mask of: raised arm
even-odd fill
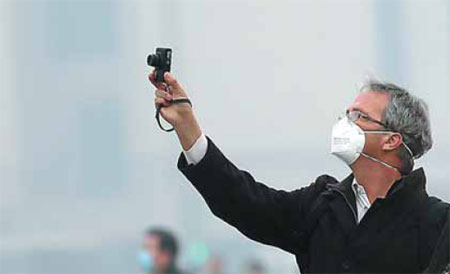
[[[256,181],[248,172],[239,169],[226,158],[211,139],[207,138],[206,152],[202,158],[194,164],[188,164],[185,154],[181,154],[178,163],[178,167],[200,193],[213,213],[215,215],[236,228],[251,239],[267,244],[279,247],[293,253],[297,253],[298,248],[304,248],[307,227],[306,218],[313,200],[323,188],[323,184],[315,184],[298,190],[289,192],[281,190],[276,190]],[[183,104],[171,105],[167,102],[172,98],[187,97],[186,92],[171,74],[166,73],[165,80],[169,87],[170,94],[165,91],[161,85],[155,92],[155,106],[163,105],[161,112],[162,116],[174,127],[184,151],[190,150],[202,134],[192,109],[189,104]],[[151,75],[149,79],[153,82]]]
[[[297,253],[301,249],[305,248],[307,233],[307,215],[310,211],[310,206],[325,184],[316,183],[304,188],[290,192],[281,190],[276,190],[254,179],[250,173],[239,169],[223,155],[212,140],[208,138],[207,152],[201,161],[195,165],[188,165],[184,153],[179,156],[178,167],[200,193],[215,216],[220,218],[237,229],[248,237],[259,242],[279,247],[292,253]]]

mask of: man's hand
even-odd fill
[[[154,78],[154,73],[149,74],[149,79],[156,88],[154,101],[156,109],[157,108],[162,105],[160,112],[163,118],[173,126],[178,136],[184,150],[189,150],[202,133],[196,120],[191,106],[187,103],[183,103],[171,104],[170,101],[173,98],[188,97],[181,84],[177,81],[175,77],[168,72],[167,71],[164,75],[165,83],[157,83]]]
[[[189,115],[192,115],[192,110],[191,106],[187,103],[175,104],[171,105],[169,101],[173,98],[187,97],[186,93],[182,87],[178,82],[170,73],[166,72],[164,76],[165,83],[157,83],[154,78],[154,74],[152,73],[149,75],[149,79],[157,89],[155,91],[155,108],[162,106],[160,113],[164,119],[168,122],[175,128],[182,123],[184,119]]]

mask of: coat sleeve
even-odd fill
[[[304,239],[307,226],[304,222],[309,206],[308,206],[322,188],[320,182],[301,189],[289,192],[281,190],[276,190],[256,181],[248,172],[239,169],[225,157],[212,141],[208,137],[208,146],[207,151],[203,159],[195,165],[188,165],[183,154],[179,156],[178,166],[180,170],[200,193],[206,202],[213,214],[236,228],[246,236],[259,242],[281,248],[292,253],[297,253],[299,248],[303,249]]]

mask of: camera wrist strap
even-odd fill
[[[163,131],[170,132],[174,130],[174,128],[167,129],[163,128],[163,127],[160,121],[160,111],[162,107],[165,107],[161,105],[157,108],[155,117],[159,126]],[[192,108],[192,104],[189,98],[183,97],[181,98],[173,98],[169,101],[168,102],[172,104],[181,103],[188,103]]]

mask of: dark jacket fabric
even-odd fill
[[[372,205],[358,225],[357,221],[355,197],[351,187],[353,174],[340,182],[329,175],[322,175],[307,187],[292,191],[276,190],[257,181],[247,172],[239,169],[225,157],[208,136],[208,147],[205,157],[196,165],[188,165],[182,153],[178,160],[178,167],[203,197],[213,214],[236,228],[249,238],[262,243],[278,247],[295,255],[300,269],[302,273],[418,273],[424,271],[428,266],[436,244],[442,233],[450,205],[427,195],[425,188],[425,174],[421,168],[395,182],[384,199],[377,199]]]
[[[446,224],[444,228],[441,236],[439,239],[434,252],[432,258],[428,267],[425,271],[425,273],[450,273],[450,215],[450,211],[449,211]]]

